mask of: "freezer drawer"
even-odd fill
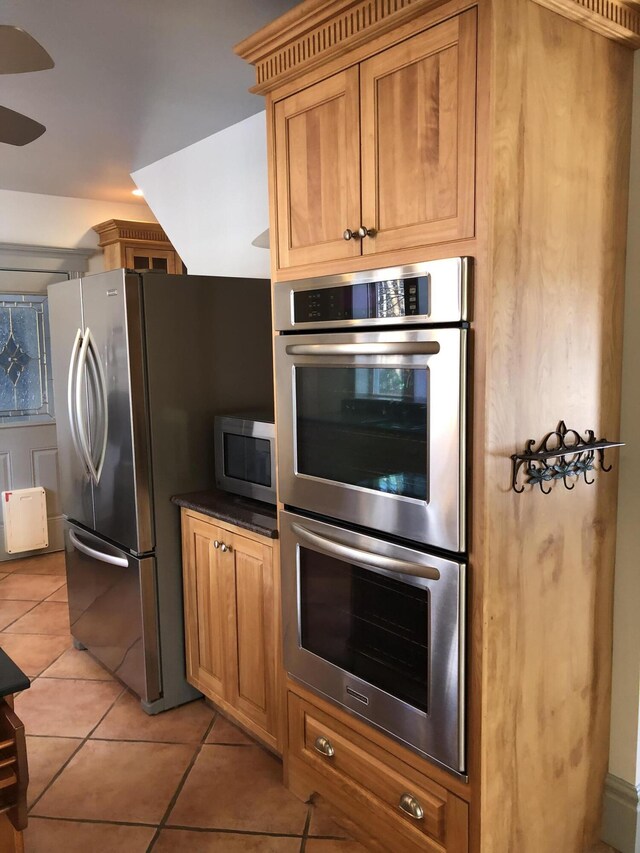
[[[67,523],[65,530],[65,542],[71,634],[146,703],[154,702],[161,694],[157,613],[156,566],[154,557],[137,558],[78,526]]]

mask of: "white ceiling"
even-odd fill
[[[254,81],[254,69],[233,54],[233,45],[296,4],[299,0],[4,0],[0,5],[0,24],[17,24],[37,39],[55,59],[55,69],[0,77],[0,103],[42,122],[48,129],[42,137],[23,148],[0,143],[0,189],[120,201],[134,201],[130,173],[262,110],[264,100],[247,92]]]

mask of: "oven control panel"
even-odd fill
[[[297,291],[293,292],[293,309],[295,324],[328,321],[383,319],[423,316],[429,315],[428,296],[429,276],[425,275],[413,278],[399,279],[352,284],[333,287]]]

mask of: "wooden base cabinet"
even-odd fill
[[[232,718],[274,750],[280,752],[279,686],[280,682],[279,573],[277,541],[182,508],[183,566],[187,671],[187,680]]]
[[[288,694],[288,747],[285,760],[288,787],[304,799],[316,791],[348,820],[348,828],[355,832],[373,850],[400,850],[407,853],[468,853],[468,804],[416,768],[422,763],[404,749],[375,733],[368,727],[291,682]]]

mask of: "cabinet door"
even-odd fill
[[[361,255],[360,240],[344,240],[343,233],[347,228],[356,231],[360,224],[360,165],[358,68],[354,67],[335,75],[275,104],[275,139],[277,215],[278,219],[278,266],[282,268]]]
[[[364,254],[412,247],[474,236],[476,45],[476,11],[471,10],[411,38],[363,62],[361,67],[362,183],[363,226],[374,230],[374,235],[362,241]]]
[[[149,269],[162,271],[172,274],[181,272],[181,265],[178,263],[176,253],[171,250],[157,250],[132,246],[128,246],[125,250],[125,264],[127,268],[134,269]]]
[[[234,654],[234,647],[229,645],[228,624],[234,580],[233,554],[214,548],[214,541],[224,539],[223,533],[214,526],[188,516],[183,516],[183,560],[187,677],[189,681],[209,696],[227,699],[229,692],[228,686],[229,656]]]
[[[262,729],[271,734],[276,735],[276,604],[274,592],[273,555],[271,548],[256,541],[234,534],[232,544],[235,560],[234,616],[231,620],[232,643],[237,650],[236,666],[234,677],[230,679],[231,703]]]

